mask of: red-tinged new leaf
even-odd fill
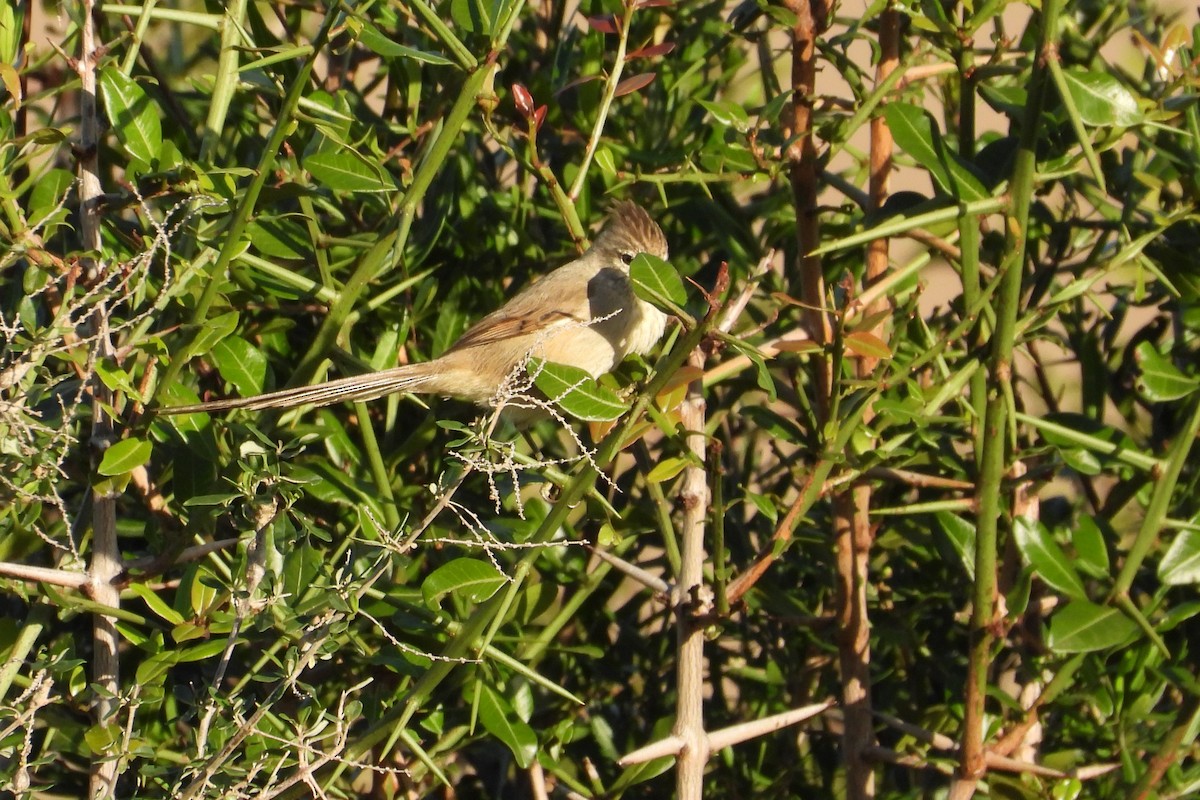
[[[635,92],[649,85],[656,78],[656,73],[652,72],[637,75],[621,81],[616,88],[614,96],[619,97]]]
[[[628,55],[628,59],[645,58],[652,58],[665,55],[673,51],[675,47],[675,42],[664,42],[659,44],[645,47],[634,51]]]
[[[533,115],[532,126],[535,128],[540,128],[544,120],[547,110],[547,105],[542,105],[536,109]]]
[[[601,80],[601,76],[597,75],[589,75],[576,78],[570,81],[554,93],[556,97],[577,86],[594,81]]]
[[[587,21],[591,29],[608,34],[616,34],[618,31],[615,19],[611,16],[596,16],[594,17],[587,17]]]
[[[532,97],[528,90],[521,84],[513,83],[511,89],[514,101],[518,111],[522,116],[527,118],[533,113],[534,107],[534,102]]]

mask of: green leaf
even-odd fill
[[[28,217],[33,224],[40,227],[52,219],[56,219],[66,216],[68,212],[62,203],[76,177],[70,172],[62,169],[51,169],[38,178],[29,195]]]
[[[755,367],[757,384],[768,396],[769,401],[774,402],[778,396],[774,380],[762,354],[756,346],[738,339],[727,339],[726,343],[750,360]]]
[[[1137,382],[1137,389],[1151,402],[1166,402],[1180,399],[1189,395],[1196,390],[1198,384],[1197,379],[1187,376],[1180,371],[1149,342],[1143,341],[1135,349],[1135,359],[1141,368],[1141,374]]]
[[[224,379],[230,382],[240,395],[246,396],[261,393],[268,366],[267,358],[263,353],[241,337],[232,335],[223,339],[214,346],[211,352],[212,359]]]
[[[1200,531],[1186,530],[1177,535],[1163,556],[1158,569],[1159,578],[1165,585],[1183,585],[1200,583]]]
[[[949,195],[965,201],[981,200],[991,196],[982,183],[967,164],[955,153],[946,149],[937,126],[932,117],[925,109],[905,103],[889,103],[882,111],[897,144],[929,172],[936,186]]]
[[[317,152],[304,159],[302,166],[320,183],[335,191],[358,192],[389,192],[397,190],[394,181],[382,169],[353,152],[343,150],[339,151]]]
[[[945,537],[943,541],[947,543],[962,565],[969,578],[974,580],[976,531],[973,525],[960,517],[947,511],[939,511],[935,516],[939,523],[939,527]]]
[[[231,311],[208,320],[203,326],[189,349],[189,357],[192,355],[209,354],[216,344],[234,331],[238,325],[239,316],[236,311]]]
[[[702,100],[696,100],[703,107],[721,124],[743,133],[747,132],[750,128],[749,117],[743,107],[733,102],[713,102]]]
[[[485,0],[451,0],[450,7],[450,15],[455,25],[465,31],[485,36],[490,36],[493,30],[496,9],[493,1]]]
[[[135,581],[129,585],[129,590],[143,600],[154,614],[173,625],[178,625],[184,621],[184,617],[176,610],[169,605],[145,584]]]
[[[1125,643],[1138,632],[1136,624],[1117,609],[1099,605],[1083,600],[1074,600],[1055,614],[1050,622],[1048,645],[1055,653],[1093,652],[1112,648]]]
[[[1023,517],[1019,517],[1014,520],[1014,536],[1017,547],[1023,558],[1049,586],[1075,599],[1086,599],[1086,592],[1081,580],[1071,564],[1070,560],[1054,540],[1043,524]]]
[[[676,307],[681,307],[687,303],[687,294],[677,271],[667,262],[651,254],[641,253],[636,256],[630,266],[630,276],[638,296],[647,301],[671,311],[670,307],[661,303],[663,297]]]
[[[292,260],[311,259],[313,255],[313,246],[308,233],[304,226],[294,220],[281,217],[261,217],[250,224],[248,235],[256,251],[267,257]]]
[[[628,406],[612,391],[600,385],[584,370],[573,366],[531,359],[529,369],[537,388],[558,407],[571,416],[583,421],[609,421],[617,419],[628,410]]]
[[[422,584],[422,594],[427,605],[431,608],[437,608],[445,595],[452,592],[461,595],[472,602],[481,602],[489,598],[502,586],[508,582],[508,578],[501,573],[490,563],[469,558],[458,558],[443,565],[431,573]]]
[[[451,60],[438,54],[412,48],[398,43],[389,38],[370,23],[364,20],[358,38],[361,43],[377,54],[386,58],[404,58],[435,65],[449,65],[454,64]]]
[[[1063,70],[1068,90],[1083,122],[1091,126],[1114,126],[1129,127],[1142,123],[1145,117],[1140,110],[1135,96],[1114,77],[1108,73],[1076,69]]]
[[[509,747],[518,765],[522,768],[529,767],[537,753],[537,738],[531,727],[519,718],[506,700],[490,686],[484,684],[480,686],[479,707],[479,719],[487,731]]]
[[[1093,517],[1088,515],[1083,515],[1078,520],[1071,532],[1072,540],[1076,554],[1076,563],[1081,570],[1092,577],[1103,578],[1108,577],[1110,562],[1103,532]]]
[[[121,475],[143,465],[150,459],[153,449],[152,442],[134,437],[117,442],[106,450],[97,470],[101,475],[108,476]]]
[[[162,146],[162,134],[161,123],[156,104],[151,103],[149,97],[137,83],[111,65],[100,70],[99,87],[107,114],[120,143],[132,158],[152,167],[156,163]]]
[[[664,459],[654,466],[646,476],[645,480],[649,483],[659,483],[673,478],[686,468],[690,462],[688,458],[682,457],[673,457]]]

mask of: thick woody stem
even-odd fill
[[[677,797],[681,800],[699,800],[703,795],[703,776],[709,753],[709,745],[703,722],[704,641],[702,620],[710,604],[703,587],[704,531],[710,496],[705,466],[706,444],[704,431],[705,405],[701,380],[690,383],[687,397],[680,408],[680,423],[687,432],[687,449],[697,458],[684,472],[682,487],[683,515],[681,530],[681,565],[675,600],[677,644],[678,649],[676,718],[673,733],[683,742],[676,765]],[[689,356],[689,364],[702,369],[705,360],[702,349],[698,348]]]
[[[871,702],[869,616],[867,604],[868,567],[873,535],[869,513],[872,501],[872,486],[862,482],[839,495],[835,504],[838,578],[837,607],[839,653],[844,721],[842,740],[846,771],[846,793],[849,800],[865,800],[875,795],[874,769],[865,754],[875,745]],[[879,209],[887,198],[892,159],[893,140],[883,114],[877,114],[870,122],[869,203],[872,209]],[[899,14],[890,6],[880,16],[880,59],[876,72],[876,85],[882,85],[899,64]],[[869,243],[867,251],[864,289],[881,281],[888,271],[889,239],[881,238]],[[865,357],[857,362],[857,376],[868,380],[878,366],[878,359]],[[888,300],[879,296],[862,313],[870,319],[886,309]],[[886,337],[885,321],[880,314],[879,321],[870,332],[880,338]],[[873,417],[872,408],[864,411],[864,423]]]
[[[799,254],[799,294],[806,308],[807,325],[814,340],[821,345],[827,345],[832,339],[831,323],[825,309],[825,286],[820,257],[811,254],[820,244],[820,226],[817,210],[819,169],[813,130],[813,101],[816,78],[816,37],[823,29],[827,11],[821,0],[787,0],[785,6],[797,17],[792,32],[792,102],[789,134],[793,141],[786,154],[790,164],[790,178],[797,221],[797,238]],[[828,360],[817,361],[814,378],[813,402],[822,424],[828,415],[832,378]]]
[[[77,67],[81,79],[79,160],[78,169],[82,246],[85,251],[99,254],[102,245],[99,218],[99,205],[102,193],[98,171],[98,131],[96,49],[92,1],[84,0]],[[120,606],[120,593],[113,583],[122,570],[116,532],[116,497],[106,481],[94,490],[92,502],[93,546],[90,574],[89,593],[98,604],[114,608]],[[98,688],[93,703],[94,722],[98,727],[115,725],[119,690],[118,635],[113,617],[97,613],[93,618],[93,682]],[[92,380],[93,414],[91,445],[93,474],[114,437],[114,421],[110,415],[112,394],[94,371]],[[93,757],[88,796],[97,800],[114,796],[119,763],[114,753],[98,753]],[[88,324],[85,336],[92,349],[91,362],[114,357],[114,350],[108,329],[108,313],[105,304],[100,304]],[[94,286],[102,277],[105,267],[102,260],[89,256],[81,260],[88,282]]]

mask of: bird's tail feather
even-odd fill
[[[369,400],[397,392],[410,391],[437,393],[437,371],[430,368],[430,362],[397,367],[382,371],[242,398],[234,398],[191,405],[160,408],[158,413],[168,415],[213,412],[235,409],[261,410],[289,408],[306,405],[320,407],[343,401]]]

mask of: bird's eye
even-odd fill
[[[627,266],[631,264],[635,257],[635,253],[629,251],[625,251],[620,254],[620,258],[623,263]]]

